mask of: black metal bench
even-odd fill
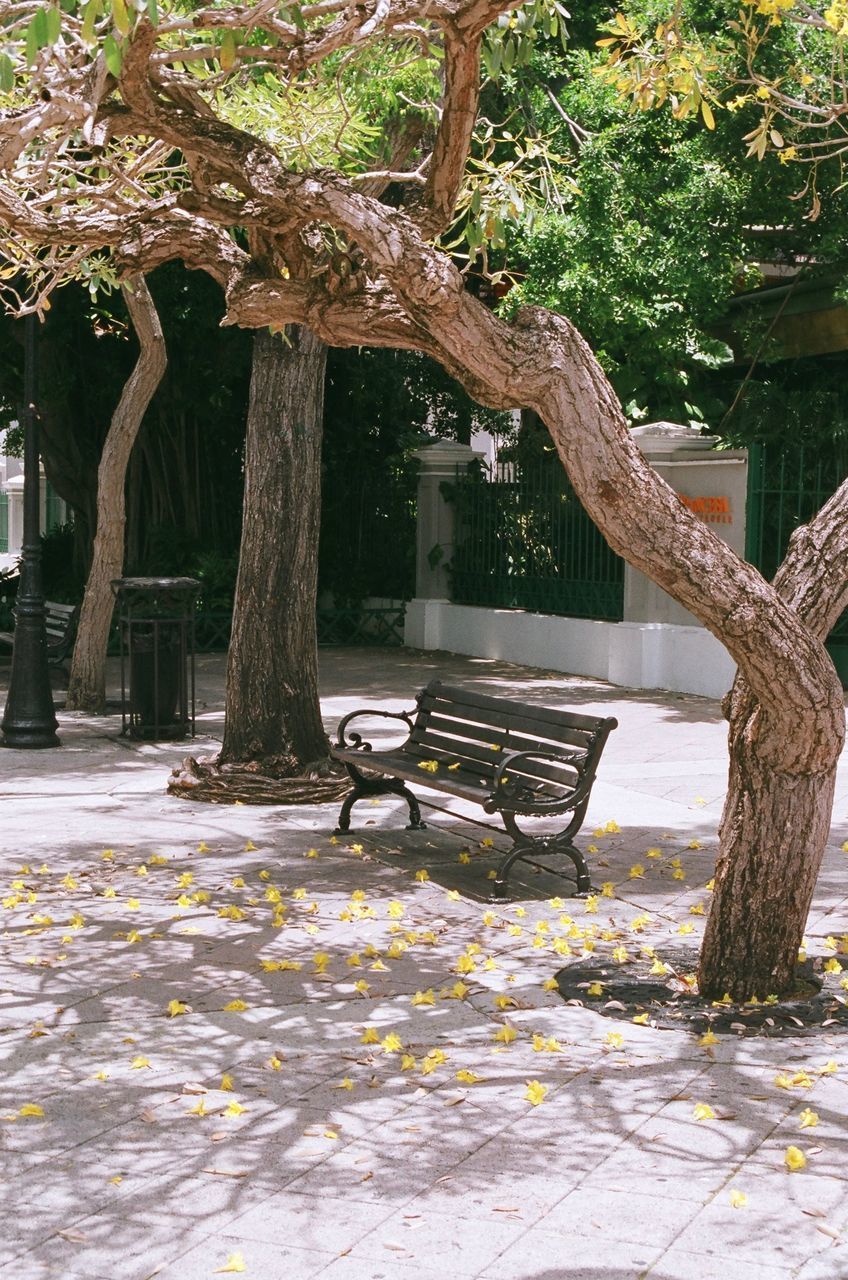
[[[510,869],[517,860],[532,861],[541,854],[564,854],[575,864],[578,894],[590,891],[589,867],[572,842],[582,824],[603,746],[617,721],[532,706],[442,684],[435,679],[416,697],[417,713],[393,713],[377,709],[354,710],[341,721],[332,755],[344,764],[354,788],[342,804],[337,831],[349,832],[352,806],[361,798],[393,793],[407,799],[411,829],[424,828],[417,799],[405,784],[407,780],[479,803],[487,814],[499,813],[514,844],[499,865],[493,888],[495,897],[504,898]],[[358,732],[346,730],[353,719],[368,715],[405,721],[410,733],[403,745],[378,752]],[[517,817],[540,818],[570,814],[566,827],[554,834],[530,835],[519,829]]]
[[[48,664],[62,667],[74,646],[80,606],[52,601],[44,601]],[[0,632],[0,643],[12,649],[14,642],[14,633]]]

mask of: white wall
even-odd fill
[[[736,666],[721,644],[702,627],[655,623],[593,621],[516,610],[456,605],[447,600],[415,599],[406,608],[405,645],[421,649],[439,649],[467,655],[501,659],[560,672],[600,678],[627,687],[692,693],[717,698],[722,697],[732,683]]]

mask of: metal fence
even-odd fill
[[[746,537],[746,558],[770,580],[784,557],[793,531],[799,526],[808,522],[848,476],[848,439],[835,439],[825,449],[800,442],[778,448],[772,445],[756,444],[749,448],[748,491]],[[844,682],[848,682],[848,610],[840,619],[829,638],[828,647]]]
[[[522,608],[554,614],[618,621],[623,615],[624,561],[612,552],[578,500],[561,466],[553,460],[527,468],[512,463],[496,464],[491,470],[459,475],[445,493],[455,505],[455,548],[449,569],[454,603]]]
[[[405,603],[390,607],[371,608],[364,606],[355,606],[320,609],[317,616],[318,644],[324,646],[401,646],[403,642]],[[229,645],[232,622],[232,612],[199,608],[195,618],[196,652],[203,653],[226,651]]]

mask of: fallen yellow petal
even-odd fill
[[[790,1145],[785,1152],[784,1161],[786,1168],[790,1171],[798,1171],[806,1167],[807,1161],[805,1155],[797,1147]]]
[[[246,1264],[241,1252],[236,1252],[229,1255],[225,1264],[215,1270],[214,1274],[235,1273],[242,1273],[246,1271]]]

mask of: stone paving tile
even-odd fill
[[[314,1276],[326,1274],[326,1268],[335,1258],[331,1252],[304,1248],[284,1242],[254,1241],[247,1242],[224,1232],[191,1248],[177,1259],[156,1271],[156,1280],[207,1280],[234,1255],[241,1254],[246,1267],[246,1277],[256,1280],[310,1280]]]
[[[581,1235],[550,1232],[534,1229],[500,1254],[497,1259],[480,1273],[480,1280],[589,1280],[640,1280],[660,1252],[656,1247],[595,1239],[588,1239]]]
[[[395,1207],[333,1197],[329,1193],[319,1196],[289,1191],[282,1191],[266,1199],[259,1205],[233,1218],[226,1226],[227,1234],[240,1240],[273,1242],[288,1238],[300,1248],[321,1249],[336,1254],[351,1249],[370,1232],[392,1216]]]
[[[424,1269],[417,1263],[406,1265],[399,1263],[373,1261],[349,1255],[336,1259],[320,1273],[322,1280],[445,1280],[445,1271],[440,1269]],[[438,1259],[433,1259],[434,1265],[438,1263]]]
[[[392,1213],[381,1225],[364,1236],[350,1251],[355,1258],[382,1259],[388,1252],[397,1262],[416,1263],[426,1268],[437,1258],[444,1273],[450,1276],[475,1275],[491,1263],[514,1242],[526,1234],[528,1228],[522,1223],[505,1221],[491,1222],[481,1232],[479,1221],[458,1215],[432,1212],[419,1213],[413,1203]]]
[[[645,1275],[645,1280],[789,1280],[798,1273],[791,1270],[737,1257],[728,1251],[722,1255],[705,1256],[682,1248],[675,1247],[668,1250],[650,1269]],[[830,1271],[809,1280],[834,1280],[838,1273]]]
[[[589,1241],[621,1241],[636,1245],[664,1248],[671,1244],[698,1214],[698,1207],[691,1202],[676,1199],[659,1202],[651,1195],[609,1191],[598,1188],[581,1187],[573,1191],[540,1219],[536,1225],[540,1231],[560,1232],[566,1235],[583,1235]]]

